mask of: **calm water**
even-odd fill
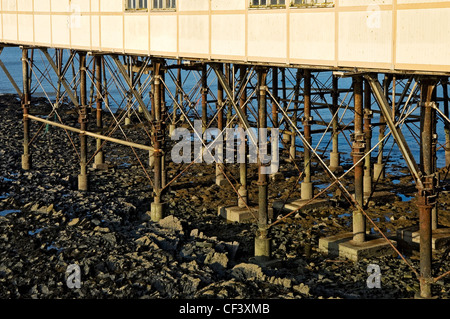
[[[32,79],[32,88],[33,96],[44,97],[54,100],[56,96],[56,92],[55,83],[57,83],[57,79],[46,60],[43,54],[36,50],[34,58],[36,69]],[[5,48],[0,58],[6,66],[20,88],[22,75],[21,67],[21,50],[18,48]],[[123,94],[119,93],[123,89],[115,85],[110,80],[110,105],[113,110],[125,105]],[[403,131],[413,153],[418,162],[419,156],[420,147],[414,138],[412,132],[419,132],[418,127],[413,124],[409,124],[409,130],[405,126]],[[402,157],[396,145],[394,146],[392,136],[385,145],[385,155],[390,154],[390,164],[399,164],[403,165]],[[445,153],[444,149],[440,147],[445,140],[442,120],[439,120],[437,129],[439,142],[438,147],[438,166],[442,168],[445,164]],[[320,134],[313,135],[313,145],[317,146],[320,140],[319,150],[330,149],[331,133],[326,135]],[[350,138],[349,132],[345,132],[345,137],[341,135],[340,140],[340,150],[344,153],[342,159],[350,161],[350,150],[349,146]],[[15,93],[15,90],[5,75],[0,69],[0,94],[5,93]],[[189,93],[196,86],[199,76],[192,72],[184,83],[186,93]],[[322,109],[317,113],[313,111],[313,117],[317,120],[330,121],[332,117],[328,110]],[[346,111],[342,110],[339,115],[342,119],[342,123],[350,123],[354,117],[350,110]],[[329,87],[331,86],[330,78],[330,73],[321,73],[317,81],[324,83]],[[216,94],[217,84],[213,76],[209,76],[208,82],[213,93]],[[200,95],[197,93],[191,96],[192,100],[198,103],[196,108],[198,113],[201,114],[201,106],[199,102]],[[351,79],[341,79],[339,85],[346,89],[351,87]],[[348,104],[353,105],[350,96],[343,93],[340,97],[341,101],[344,100],[343,105]],[[166,75],[166,79],[171,92],[175,92],[175,87],[170,77]],[[374,128],[372,145],[375,145],[378,141],[378,128]],[[167,95],[166,99],[171,109],[171,97]],[[331,98],[328,94],[325,98],[328,103],[331,103]],[[439,86],[438,93],[438,97],[442,95],[442,90]],[[144,102],[148,103],[149,99],[148,94],[144,98]],[[373,122],[378,122],[378,116],[374,115]],[[312,101],[325,102],[317,97]],[[292,87],[292,83],[287,80],[287,87]],[[73,70],[69,69],[68,73],[70,78]],[[50,56],[54,54],[54,50],[49,50]],[[297,138],[298,145],[301,145],[301,139]],[[250,114],[250,120],[255,120],[252,114]],[[51,79],[50,83],[43,75]],[[418,108],[413,114],[418,115]],[[313,129],[324,128],[322,127],[313,127]],[[289,75],[292,79],[293,72]],[[402,89],[398,87],[398,92]],[[374,157],[378,153],[374,153]]]

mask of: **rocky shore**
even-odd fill
[[[152,200],[151,185],[141,165],[129,148],[111,144],[105,146],[105,157],[111,168],[104,171],[90,169],[90,192],[78,192],[76,185],[79,168],[77,152],[78,140],[76,134],[70,134],[72,143],[64,130],[44,127],[31,146],[33,169],[27,172],[21,170],[22,139],[23,135],[20,102],[15,95],[5,95],[0,98],[0,299],[39,298],[45,299],[68,298],[154,298],[219,299],[248,298],[345,298],[413,298],[418,291],[418,281],[411,269],[397,255],[354,262],[325,256],[317,251],[319,238],[351,230],[351,219],[348,207],[336,200],[328,207],[300,213],[273,227],[270,232],[275,263],[268,266],[252,263],[255,223],[230,223],[217,215],[217,206],[236,204],[237,198],[231,186],[218,187],[214,182],[215,166],[203,164],[195,165],[170,186],[165,198],[168,206],[167,217],[156,224],[145,219]],[[394,181],[399,192],[392,202],[371,203],[368,211],[384,232],[394,236],[397,229],[418,224],[417,208],[414,203],[414,185],[405,168],[398,166],[396,176],[391,175],[377,187],[381,190],[392,190]],[[269,201],[298,197],[299,190],[292,191],[297,179],[295,166],[282,162],[281,171],[285,178],[270,185]],[[66,285],[68,265],[79,264],[81,272],[81,289],[71,289]],[[381,270],[381,289],[368,289],[368,264],[378,264]],[[435,252],[433,274],[437,275],[450,270],[450,258],[442,252]],[[440,197],[440,223],[450,228],[450,215],[447,209],[450,196],[444,192]],[[433,286],[433,294],[439,298],[450,298],[450,278],[444,278]],[[66,104],[58,110],[65,124],[77,126],[77,119]],[[50,114],[50,108],[45,100],[34,99],[31,114]],[[145,135],[139,127],[130,127],[125,132],[134,141],[145,142]],[[257,202],[256,170],[249,169],[251,201]],[[404,255],[415,268],[419,269],[418,253],[414,251]],[[182,170],[169,162],[167,178],[171,180]],[[149,175],[153,173],[148,167],[148,153],[136,151]],[[316,174],[315,184],[326,184],[327,177]],[[228,173],[238,179],[238,168],[229,166]],[[95,151],[95,139],[89,139],[89,155]],[[32,138],[41,125],[32,123]],[[351,189],[351,175],[347,183]]]

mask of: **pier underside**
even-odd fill
[[[137,213],[143,222],[156,223],[172,215],[173,209],[182,201],[178,195],[184,191],[201,202],[209,202],[207,193],[197,193],[196,183],[217,188],[220,200],[212,201],[214,213],[233,221],[253,224],[254,247],[248,260],[265,265],[278,261],[279,242],[273,240],[277,228],[307,221],[311,228],[321,227],[324,235],[320,240],[321,253],[354,259],[397,255],[416,277],[420,285],[419,297],[431,298],[433,285],[450,273],[433,271],[433,250],[446,250],[449,246],[450,211],[439,201],[447,193],[450,162],[450,128],[448,86],[449,75],[444,73],[384,72],[373,70],[332,69],[295,66],[238,64],[225,62],[172,60],[161,57],[133,56],[30,47],[4,47],[3,54],[9,50],[22,53],[16,59],[21,62],[22,78],[14,78],[7,62],[0,65],[22,103],[23,123],[17,130],[23,132],[22,170],[31,172],[40,159],[33,151],[36,144],[45,142],[49,135],[64,132],[68,152],[73,153],[78,173],[73,182],[74,188],[85,194],[98,192],[97,176],[118,168],[113,160],[116,147],[129,149],[127,157],[119,165],[136,168],[136,183],[147,186],[146,207]],[[394,218],[409,222],[389,228],[395,212],[385,208],[403,199],[408,212]],[[339,233],[326,233],[328,223],[341,223],[344,217],[346,225]],[[420,267],[412,265],[410,257],[418,252]],[[375,243],[377,248],[360,253],[361,248]],[[189,138],[181,147],[180,142],[184,132]],[[264,135],[254,133],[266,129],[270,132]],[[248,132],[243,139],[236,135],[240,132]],[[37,107],[36,100],[45,104],[45,108]],[[349,253],[339,254],[344,245]],[[406,228],[416,231],[414,236]]]

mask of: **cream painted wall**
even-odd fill
[[[212,54],[217,55],[245,56],[245,31],[245,15],[225,14],[227,15],[214,15],[212,18],[212,27],[211,46]]]
[[[0,0],[1,41],[14,44],[36,44],[44,46],[162,55],[171,58],[209,58],[239,61],[271,62],[337,66],[389,68],[398,66],[403,69],[436,70],[440,69],[450,71],[449,57],[450,53],[450,1],[440,0],[427,1],[411,0],[339,0],[335,9],[329,8],[246,10],[248,0],[177,0],[177,10],[159,11],[147,10],[136,12],[124,11],[124,0]],[[396,15],[392,14],[392,8],[397,8]],[[31,14],[34,8],[36,15]]]
[[[209,15],[181,15],[179,18],[179,51],[185,53],[209,54]]]
[[[286,59],[287,57],[286,43],[287,39],[287,19],[285,14],[281,13],[266,14],[256,13],[248,15],[248,55],[252,57],[282,58]]]
[[[338,59],[341,61],[348,61],[386,63],[390,63],[392,59],[392,15],[391,11],[383,11],[378,13],[379,17],[374,20],[370,18],[370,15],[365,12],[342,12],[339,17],[339,46]]]
[[[170,52],[176,55],[177,53],[177,16],[161,15],[151,16],[150,23],[150,47],[151,51],[156,52]]]
[[[335,26],[335,16],[334,12],[321,13],[320,11],[316,13],[314,12],[304,13],[296,11],[295,13],[291,13],[290,20],[290,35],[289,39],[290,43],[290,58],[293,59],[320,60],[330,61],[335,59],[335,34],[334,30]]]
[[[417,64],[428,64],[449,65],[450,49],[450,8],[444,9],[406,10],[398,12],[397,21],[398,28],[397,39],[397,61],[400,63]],[[439,23],[434,22],[439,21]]]

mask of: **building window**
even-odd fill
[[[259,8],[268,7],[285,7],[285,4],[286,0],[251,0],[250,8],[251,7],[255,8],[255,7]]]
[[[152,9],[176,9],[176,0],[153,0],[153,5]]]
[[[330,0],[292,0],[291,2],[291,6],[296,7],[327,7],[334,6],[334,1]]]
[[[148,0],[127,0],[126,3],[127,7],[125,8],[128,10],[137,10],[148,9]]]

